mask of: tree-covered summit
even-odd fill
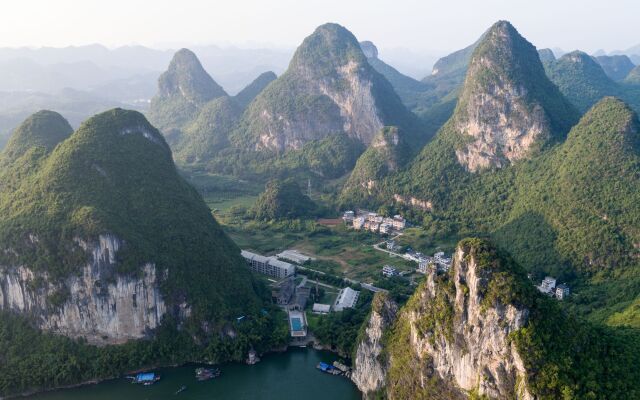
[[[227,95],[225,91],[218,85],[204,69],[197,57],[193,52],[187,49],[180,49],[173,57],[167,69],[158,79],[158,92],[151,101],[149,112],[149,118],[166,136],[183,128],[197,113],[204,104],[216,98]]]
[[[45,110],[41,110],[28,117],[13,133],[9,141],[0,158],[0,164],[5,164],[14,162],[32,147],[41,147],[47,153],[53,149],[56,145],[66,139],[74,131],[65,118],[56,112]]]
[[[124,243],[118,254],[114,273],[136,275],[144,264],[151,263],[166,274],[160,285],[167,304],[176,305],[186,301],[193,309],[194,318],[218,323],[236,313],[248,311],[259,304],[249,272],[234,243],[224,234],[200,196],[176,171],[170,150],[162,135],[138,112],[115,109],[97,115],[84,122],[81,127],[61,143],[14,188],[0,192],[0,265],[25,265],[37,273],[45,273],[54,280],[60,280],[79,271],[89,258],[80,242],[93,243],[102,235],[113,235]]]

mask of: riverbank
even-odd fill
[[[175,398],[175,392],[184,385],[188,388],[179,394],[181,398],[195,400],[217,398],[255,400],[273,400],[287,398],[305,398],[305,400],[336,399],[354,400],[360,398],[360,393],[352,382],[346,378],[322,373],[315,368],[319,362],[331,363],[339,358],[333,353],[306,348],[297,348],[291,347],[285,352],[265,354],[261,362],[252,366],[241,363],[228,363],[220,365],[222,376],[207,382],[197,382],[193,370],[202,364],[188,364],[182,367],[153,369],[162,376],[161,381],[151,386],[134,385],[121,378],[104,381],[100,383],[71,389],[51,391],[29,396],[28,400],[77,400],[89,398],[97,400],[104,400],[116,398],[120,400],[129,400],[145,398],[162,399]]]
[[[148,366],[130,370],[118,375],[93,379],[69,385],[65,385],[38,390],[32,390],[17,394],[6,396],[0,396],[0,400],[8,400],[20,398],[32,398],[49,393],[82,388],[101,384],[107,382],[122,379],[126,376],[148,371],[176,368],[182,368],[189,365],[195,365],[222,366],[226,364],[245,364],[240,362],[213,363],[202,361],[196,361],[180,364],[161,364]],[[272,349],[259,355],[261,359],[270,355],[282,354],[297,349],[303,349],[308,347],[316,351],[324,352],[333,354],[337,357],[346,357],[327,345],[316,344],[317,339],[311,335],[304,343],[290,342],[288,345]]]

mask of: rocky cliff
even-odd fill
[[[218,85],[204,69],[195,54],[187,49],[182,49],[176,52],[167,69],[158,79],[158,92],[151,101],[150,108],[148,113],[150,121],[166,135],[170,135],[176,131],[180,130],[196,116],[202,106],[213,99],[227,95],[223,88]]]
[[[386,293],[380,292],[374,296],[372,303],[372,309],[363,334],[358,345],[354,362],[354,368],[351,378],[366,399],[374,394],[384,388],[388,366],[383,354],[384,348],[384,342],[383,337],[385,333],[392,326],[396,319],[398,308],[397,304]]]
[[[451,273],[438,275],[435,268],[430,268],[425,280],[401,312],[388,345],[389,369],[387,392],[390,399],[405,399],[408,393],[414,392],[411,398],[420,399],[465,397],[472,393],[494,399],[534,399],[526,386],[527,371],[520,353],[510,335],[527,326],[529,319],[529,311],[523,300],[508,292],[525,290],[520,288],[514,289],[516,279],[511,274],[505,263],[494,258],[483,242],[474,239],[461,242],[455,253]]]
[[[155,265],[150,263],[144,265],[139,276],[118,276],[115,271],[117,254],[123,242],[112,235],[101,235],[97,242],[89,244],[79,240],[81,244],[91,255],[90,259],[78,275],[68,277],[62,282],[52,282],[46,272],[35,271],[24,266],[7,268],[0,266],[0,308],[30,315],[35,319],[37,325],[42,329],[72,337],[83,337],[91,343],[103,344],[108,343],[120,343],[130,339],[143,337],[159,326],[162,318],[166,311],[166,306],[159,289],[161,279]]]
[[[509,22],[499,21],[487,32],[473,53],[460,99],[453,117],[454,129],[463,134],[467,142],[456,150],[457,161],[472,173],[495,167],[499,168],[529,156],[544,144],[567,133],[575,117],[573,109],[546,76],[535,47],[523,38]]]
[[[412,124],[413,119],[387,81],[370,66],[356,39],[348,30],[337,24],[326,24],[317,28],[313,34],[306,38],[295,54],[286,72],[259,94],[246,111],[235,143],[244,148],[248,143],[258,150],[270,150],[280,152],[301,148],[305,143],[343,132],[367,145],[377,133],[384,125]]]
[[[160,133],[138,112],[115,109],[92,117],[70,136],[48,151],[40,151],[38,158],[21,157],[20,162],[6,166],[0,175],[0,308],[12,310],[33,319],[38,327],[73,337],[83,337],[94,343],[117,343],[151,334],[166,313],[177,322],[189,322],[194,335],[219,331],[231,315],[250,313],[258,309],[260,302],[254,290],[251,275],[237,248],[221,229],[198,193],[184,181],[175,168],[169,148]],[[15,176],[16,169],[24,172]]]

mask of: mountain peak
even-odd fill
[[[415,117],[405,107],[389,82],[370,65],[354,35],[342,26],[335,24],[326,24],[319,27],[303,41],[296,51],[287,71],[257,96],[243,115],[241,123],[246,128],[234,131],[233,139],[236,144],[251,145],[257,150],[268,150],[280,152],[301,148],[308,142],[322,140],[329,136],[344,134],[364,144],[369,144],[380,129],[386,125],[399,126],[411,133],[418,140],[414,127]]]
[[[619,139],[626,145],[621,145],[620,149],[626,151],[630,148],[639,149],[638,145],[640,142],[640,125],[636,113],[623,101],[615,97],[610,96],[602,99],[589,110],[570,133],[567,141],[567,145],[571,145],[578,136],[583,137],[591,136],[598,140]],[[593,150],[596,152],[602,150],[602,146],[597,146]]]
[[[265,87],[273,81],[277,79],[277,75],[273,71],[268,71],[261,74],[254,80],[233,97],[242,107],[246,107]]]
[[[536,48],[518,33],[508,21],[499,21],[487,31],[473,53],[460,99],[452,120],[456,130],[471,138],[467,145],[456,150],[457,159],[468,171],[475,172],[489,168],[500,167],[526,157],[533,151],[552,139],[565,135],[575,119],[573,108],[546,76]]]
[[[159,85],[160,95],[168,96],[181,95],[188,101],[200,103],[209,101],[214,98],[226,95],[224,91],[211,77],[204,69],[196,55],[190,50],[183,48],[175,53],[170,63],[167,71],[160,76],[159,81]]]
[[[378,50],[374,43],[370,41],[362,41],[361,43],[360,41],[360,46],[363,52],[367,58],[372,59],[370,58],[377,59],[378,57]]]
[[[223,88],[218,85],[204,69],[197,57],[193,52],[187,49],[181,49],[175,53],[166,71],[159,76],[158,83],[158,92],[151,101],[149,116],[153,123],[166,134],[176,130],[180,130],[195,116],[202,105],[216,98],[227,95]]]
[[[57,112],[46,110],[41,110],[28,117],[14,132],[2,155],[3,162],[9,162],[14,161],[26,152],[33,147],[43,147],[47,153],[50,151],[58,144],[70,136],[73,130],[66,119]]]
[[[318,27],[311,35],[306,38],[296,51],[291,61],[290,68],[311,72],[315,71],[319,74],[324,74],[328,70],[343,66],[350,62],[354,62],[358,64],[366,63],[366,59],[355,36],[348,30],[339,24],[331,23],[327,23]]]
[[[626,77],[624,82],[628,84],[636,85],[640,85],[640,66],[636,66]]]

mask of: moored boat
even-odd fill
[[[202,381],[209,380],[218,377],[221,373],[220,369],[216,368],[204,368],[200,367],[202,368],[198,368],[195,370],[196,378],[197,380]]]

